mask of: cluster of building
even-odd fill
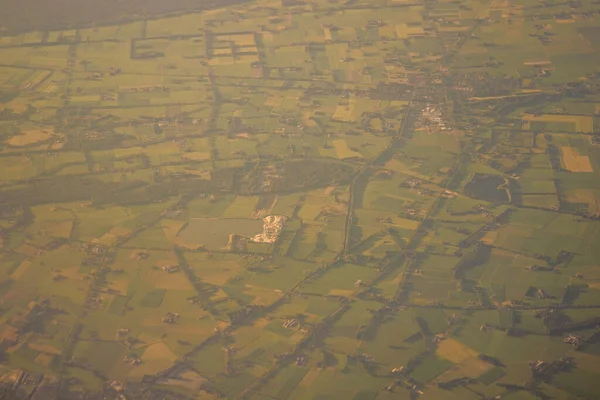
[[[179,314],[177,313],[167,312],[162,319],[162,322],[165,323],[172,324],[176,322],[179,318]]]
[[[576,346],[580,345],[582,342],[582,337],[576,336],[572,334],[569,334],[568,336],[563,339],[563,343],[572,344],[570,345]]]
[[[263,232],[251,238],[252,242],[261,243],[267,243],[271,244],[277,241],[281,233],[286,217],[282,216],[268,216],[263,219]]]
[[[123,363],[133,365],[131,366],[135,366],[141,364],[141,359],[136,356],[125,356],[123,360]]]
[[[426,107],[422,110],[421,115],[421,120],[422,124],[428,127],[436,127],[443,131],[451,130],[447,125],[442,116],[442,112],[436,108],[427,104]]]

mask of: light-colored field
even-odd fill
[[[573,172],[593,172],[593,168],[591,164],[588,156],[580,156],[576,148],[565,146],[561,146],[562,159],[562,163],[566,170]]]
[[[187,152],[182,155],[182,158],[193,161],[203,161],[210,160],[210,153],[206,152]]]
[[[124,295],[127,293],[127,289],[129,285],[129,282],[125,279],[119,279],[117,280],[112,280],[108,282],[111,289],[115,291],[121,293],[119,294]]]
[[[56,355],[60,355],[62,351],[53,346],[48,344],[38,343],[30,343],[29,342],[28,347],[34,350],[44,353]]]
[[[28,270],[32,263],[28,260],[24,260],[11,275],[13,279],[17,280]]]
[[[524,65],[529,66],[546,65],[551,65],[552,63],[552,62],[548,60],[544,60],[542,61],[538,61],[524,62]]]
[[[256,235],[262,232],[263,224],[262,220],[246,218],[225,218],[221,219],[211,218],[193,218],[185,228],[179,233],[179,237],[187,243],[207,246],[209,248],[217,249],[226,248],[229,242],[230,234],[236,234],[241,236],[250,237]]]
[[[217,48],[212,50],[212,54],[221,56],[222,55],[228,55],[232,53],[232,52],[231,48]]]
[[[53,135],[47,130],[28,130],[30,131],[25,131],[5,141],[6,144],[11,146],[18,147],[31,145],[40,142],[47,140]]]
[[[310,387],[315,380],[316,380],[319,375],[321,371],[320,369],[310,369],[299,384],[299,386]]]
[[[169,241],[176,241],[178,233],[185,224],[185,221],[181,221],[169,219],[161,220],[161,226],[165,235]]]
[[[46,367],[50,366],[54,359],[54,356],[49,354],[41,353],[34,360],[35,363]]]
[[[363,158],[362,154],[353,150],[349,148],[347,142],[341,139],[332,141],[332,143],[335,149],[338,158],[343,159],[347,158],[358,157]]]
[[[150,345],[145,351],[141,357],[142,363],[130,371],[130,376],[134,378],[139,378],[147,374],[154,374],[170,366],[177,358],[175,354],[169,349],[165,343],[161,342]]]
[[[251,46],[255,45],[254,34],[240,34],[236,35],[219,35],[214,38],[218,41],[228,41],[235,42],[239,46]]]
[[[73,220],[65,220],[54,223],[52,228],[51,235],[52,237],[63,238],[68,239],[71,234],[73,226]]]
[[[335,111],[331,118],[333,120],[345,122],[352,122],[356,121],[356,116],[354,115],[354,111],[355,105],[353,101],[350,101],[348,105],[338,105],[335,110]]]
[[[569,123],[573,123],[575,126],[575,131],[586,133],[590,133],[593,132],[593,116],[569,115],[564,115],[546,114],[537,116],[532,114],[525,114],[521,120],[525,121],[529,123],[534,122],[546,122]]]
[[[120,227],[114,227],[100,237],[90,240],[94,243],[97,243],[107,245],[111,245],[115,243],[119,238],[127,236],[130,232],[130,230]]]
[[[448,339],[442,340],[437,347],[436,354],[443,358],[458,364],[471,357],[476,357],[479,353],[458,341],[449,337]]]
[[[285,99],[285,98],[276,94],[270,94],[267,98],[263,105],[266,107],[277,107],[281,105]]]
[[[193,291],[193,288],[184,273],[180,272],[174,273],[169,273],[161,271],[156,271],[152,274],[151,279],[157,289],[176,290],[184,290]]]
[[[464,377],[473,378],[477,378],[494,366],[481,360],[477,357],[468,357],[455,366],[446,371],[435,379],[436,382],[447,382],[455,379],[459,379]]]

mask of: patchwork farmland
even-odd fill
[[[268,0],[243,2],[210,9],[128,15],[127,19],[47,25],[25,32],[7,24],[0,37],[0,381],[3,392],[17,399],[379,399],[594,399],[600,395],[600,205],[600,7],[592,0],[563,3],[524,1]]]

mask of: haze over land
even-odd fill
[[[1,11],[0,60],[0,399],[116,399],[372,400],[597,399],[600,395],[600,10],[598,1],[468,0],[447,1],[377,0],[267,0],[242,2],[154,1],[4,1]]]
[[[83,26],[95,23],[104,25],[143,16],[154,17],[167,13],[185,12],[195,10],[210,9],[218,6],[223,7],[232,4],[244,3],[246,0],[106,0],[99,1],[95,0],[3,0],[0,10],[0,28],[10,31],[22,31],[50,29],[66,29]]]

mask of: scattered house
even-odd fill
[[[394,383],[391,384],[387,386],[382,389],[383,390],[390,392],[392,392],[393,391],[395,387]]]
[[[433,343],[438,344],[443,340],[446,339],[445,335],[441,334],[437,334],[439,335],[435,335],[433,339],[432,338]]]
[[[295,319],[290,319],[283,322],[282,327],[287,328],[292,328],[298,325],[298,321]]]
[[[171,266],[164,266],[163,265],[162,270],[168,273],[174,273],[179,271],[179,267],[177,266],[169,265]]]
[[[357,287],[357,288],[362,286],[363,285],[363,281],[359,279],[360,280],[355,281],[354,286]]]
[[[122,337],[128,334],[131,331],[128,329],[124,329],[118,329],[117,331],[117,335],[118,337]]]
[[[179,316],[179,314],[177,313],[167,312],[164,316],[162,320],[163,323],[173,324],[174,323],[178,320]]]
[[[404,366],[400,366],[400,367],[393,368],[390,370],[390,374],[392,375],[396,375],[401,374],[404,372]]]
[[[380,223],[384,223],[388,224],[392,223],[392,220],[390,216],[382,218],[377,218],[377,221]]]
[[[301,354],[296,357],[296,365],[299,366],[303,366],[306,364],[307,360],[306,356],[303,354]]]
[[[548,365],[547,363],[541,360],[536,360],[538,361],[530,361],[529,364],[530,368],[536,372],[543,372],[546,368]]]
[[[538,289],[536,293],[536,297],[542,299],[546,299],[551,297],[542,289]]]

